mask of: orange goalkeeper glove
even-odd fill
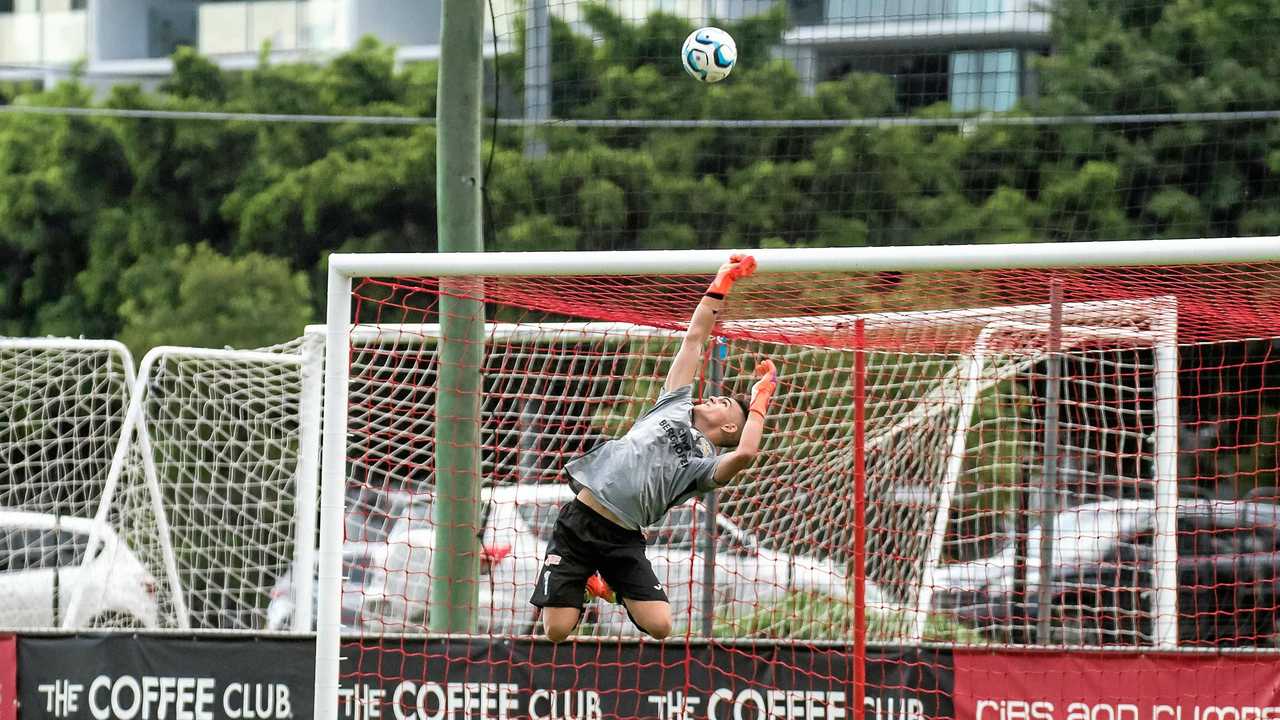
[[[749,413],[757,413],[764,419],[768,405],[777,385],[777,371],[771,360],[766,359],[757,365],[754,372],[760,378],[752,387]]]
[[[585,600],[589,601],[596,597],[604,600],[608,603],[617,603],[617,598],[616,593],[612,590],[604,579],[598,573],[590,576],[587,580],[585,592]]]
[[[727,294],[735,281],[752,275],[756,268],[756,261],[751,255],[733,254],[727,263],[721,266],[715,278],[705,294],[717,299],[723,299]]]

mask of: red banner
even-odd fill
[[[17,672],[17,641],[15,636],[9,635],[0,635],[0,720],[16,720],[18,703]]]
[[[1196,654],[1109,654],[1014,652],[998,653],[956,650],[954,654],[955,682],[953,701],[957,720],[1280,720],[1280,655],[1243,656]]]

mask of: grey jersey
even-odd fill
[[[715,449],[710,440],[692,425],[692,384],[661,394],[654,407],[641,416],[623,437],[606,442],[565,465],[566,470],[574,480],[588,488],[601,504],[635,530],[657,523],[669,509],[695,495],[714,488],[714,471],[718,461]]]

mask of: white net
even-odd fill
[[[0,339],[0,509],[92,517],[122,429],[134,371],[132,360],[123,345],[109,342],[55,339]]]
[[[54,628],[67,619],[71,593],[83,587],[109,587],[105,580],[113,571],[129,588],[119,593],[96,592],[97,599],[70,620],[83,625],[101,617],[139,625],[155,621],[153,589],[136,566],[127,566],[128,553],[115,538],[108,538],[102,554],[80,571],[95,513],[121,436],[134,373],[132,358],[122,344],[106,341],[48,338],[26,339],[0,338],[0,584],[0,628]]]
[[[138,413],[117,484],[104,500],[103,517],[135,553],[158,587],[158,625],[215,630],[285,629],[312,607],[301,598],[310,596],[314,541],[315,458],[318,451],[320,381],[320,345],[313,339],[304,339],[258,351],[164,348],[152,353],[143,365],[136,400]]]

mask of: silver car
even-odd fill
[[[525,634],[535,632],[536,610],[529,602],[559,509],[574,497],[567,484],[502,486],[483,490],[484,523],[480,538],[482,551],[478,609],[478,629],[482,632]],[[761,547],[755,538],[722,515],[717,515],[718,539],[715,560],[714,609],[720,621],[744,616],[795,591],[808,591],[846,599],[849,580],[842,565],[807,555],[790,555]],[[430,523],[406,519],[392,529],[381,557],[370,564],[361,622],[368,630],[421,631],[425,624],[435,535]],[[670,511],[662,524],[648,529],[648,556],[672,603],[676,633],[701,627],[705,553],[696,538],[705,521],[704,508],[691,501]],[[596,602],[588,604],[583,630],[606,634],[638,634],[621,606]],[[419,518],[431,516],[420,511],[413,514]]]
[[[373,492],[364,487],[348,491],[346,519],[342,549],[342,594],[340,608],[340,623],[344,631],[353,631],[359,626],[363,604],[368,594],[366,585],[375,579],[370,570],[375,563],[384,563],[387,556],[387,537],[397,524],[404,523],[408,526],[419,526],[429,521],[430,505],[429,498],[402,492]],[[302,630],[294,627],[296,604],[294,580],[297,571],[296,563],[291,563],[287,571],[279,577],[269,593],[266,629],[274,631]],[[312,602],[312,630],[317,616],[318,568],[313,565]]]

